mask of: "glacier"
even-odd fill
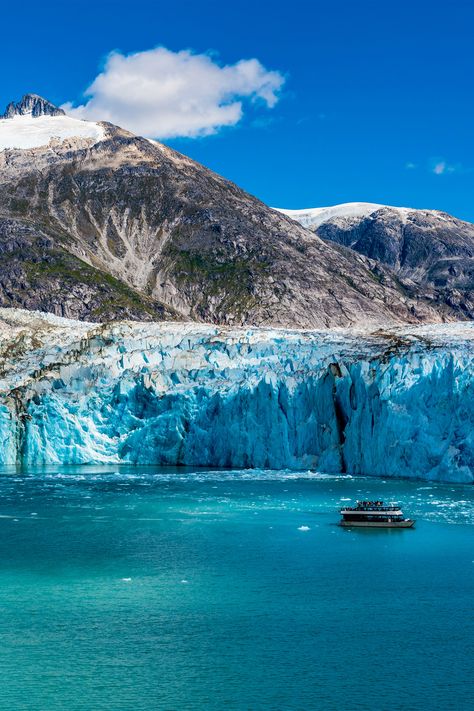
[[[77,322],[43,313],[0,308],[0,464],[45,465],[52,464],[125,463],[243,468],[310,469],[325,472],[466,482],[474,481],[474,380],[473,357],[474,323],[458,323],[369,329],[305,331],[264,328],[234,328],[194,323],[153,323],[119,322],[104,324]]]
[[[343,219],[364,218],[369,216],[381,209],[386,208],[394,211],[404,220],[409,213],[416,211],[412,208],[390,206],[376,203],[356,202],[351,202],[325,207],[294,209],[272,208],[298,222],[304,227],[315,230],[325,222],[332,220]]]
[[[0,119],[0,151],[7,149],[30,149],[48,145],[56,140],[61,142],[67,139],[78,138],[91,139],[91,146],[104,139],[106,132],[101,124],[77,119],[67,116],[44,116],[34,117],[30,115],[20,115],[5,119]]]

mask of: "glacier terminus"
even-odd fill
[[[304,331],[253,327],[235,328],[193,323],[144,323],[127,321],[102,324],[74,321],[44,313],[10,309],[0,309],[0,463],[32,465],[95,463],[126,463],[215,467],[312,469],[322,472],[472,482],[474,478],[474,409],[473,356],[474,324],[458,323],[373,329]]]

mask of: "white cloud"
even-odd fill
[[[446,172],[447,168],[447,165],[445,161],[438,161],[433,167],[433,173],[437,175],[441,175]]]
[[[78,118],[109,121],[140,135],[156,138],[191,137],[210,135],[222,127],[236,125],[243,116],[244,102],[262,102],[267,108],[273,108],[279,99],[278,93],[285,81],[281,73],[267,70],[257,59],[241,60],[232,65],[221,66],[207,54],[196,54],[188,50],[173,52],[163,47],[128,55],[113,52],[108,58],[103,72],[98,75],[85,93],[87,100],[85,104],[74,108],[70,102],[63,106],[67,113]]]
[[[431,172],[437,175],[442,175],[451,174],[457,172],[464,172],[462,165],[458,163],[454,164],[448,163],[445,159],[441,158],[435,158],[431,160],[430,167]]]

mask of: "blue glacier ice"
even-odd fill
[[[234,329],[194,323],[151,324],[124,322],[103,325],[74,322],[49,315],[12,309],[0,309],[0,464],[105,463],[121,462],[243,468],[303,468],[360,475],[394,476],[469,482],[474,480],[474,325],[467,323],[390,328],[384,331],[340,330],[309,332],[259,328]]]

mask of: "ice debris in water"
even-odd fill
[[[227,328],[195,323],[135,323],[89,324],[40,313],[0,308],[0,464],[64,464],[125,463],[268,469],[314,470],[328,474],[421,477],[430,480],[473,482],[474,458],[474,324],[465,323],[389,328],[376,332],[360,330],[297,331],[259,328]]]
[[[306,525],[302,525],[297,529],[300,531],[309,531],[310,529],[310,527]]]

